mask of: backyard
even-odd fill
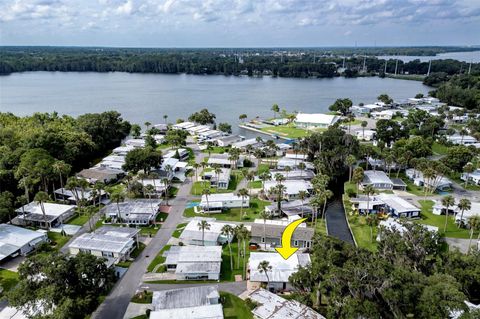
[[[304,137],[310,135],[312,131],[311,130],[301,129],[294,126],[294,124],[285,124],[287,125],[283,125],[273,126],[274,125],[262,127],[261,130],[265,132],[275,134],[282,137],[291,138],[299,138]]]
[[[459,228],[454,221],[454,217],[449,215],[447,225],[446,232],[444,232],[445,220],[445,215],[436,215],[432,213],[434,202],[430,200],[418,200],[421,205],[421,219],[414,221],[421,224],[423,224],[438,227],[439,233],[444,235],[445,237],[458,238],[462,238],[466,239],[470,237],[470,230],[463,228]],[[478,232],[474,232],[474,238],[478,237]]]
[[[59,250],[66,244],[71,237],[72,236],[62,235],[61,233],[53,232],[50,231],[48,232],[47,233],[48,238],[51,242],[52,248],[58,251]]]
[[[0,268],[0,285],[2,289],[0,293],[0,297],[3,296],[4,292],[8,292],[9,291],[17,285],[18,281],[18,274],[15,272],[9,270],[3,269]]]
[[[224,211],[220,213],[202,214],[195,214],[193,206],[184,210],[184,217],[193,217],[197,216],[210,217],[214,217],[218,220],[229,221],[243,221],[248,220],[252,221],[256,218],[258,218],[260,212],[264,210],[265,206],[270,205],[270,202],[261,200],[256,198],[250,200],[250,208],[243,208],[242,214],[240,208],[235,208]]]
[[[232,294],[225,292],[220,292],[220,296],[222,300],[223,309],[224,317],[226,319],[252,319],[253,317],[251,311],[243,300],[236,296]]]
[[[243,269],[243,256],[240,257],[240,267],[237,267],[238,259],[238,243],[235,239],[231,244],[232,253],[233,259],[233,270],[231,269],[230,260],[230,254],[229,250],[228,245],[224,245],[222,252],[221,274],[220,277],[221,281],[235,281],[235,275],[242,275]],[[248,241],[246,244],[246,253],[247,257],[244,263],[248,264],[248,261],[250,253],[248,245]],[[241,252],[241,256],[243,253],[243,245],[240,246]]]

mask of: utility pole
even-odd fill
[[[366,72],[366,54],[364,54],[363,69],[364,72]]]
[[[384,73],[385,74],[387,74],[387,60],[385,60]]]
[[[396,59],[395,70],[395,77],[397,75],[398,65],[398,59]]]
[[[343,58],[343,63],[342,68],[345,69],[345,54]]]
[[[468,75],[470,75],[471,71],[472,61],[470,61],[468,72]]]
[[[427,76],[429,76],[430,75],[431,67],[432,60],[430,60],[429,63],[428,71],[427,72]]]

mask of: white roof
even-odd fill
[[[233,148],[239,148],[246,147],[248,145],[253,145],[258,143],[256,139],[257,138],[250,138],[252,139],[248,139],[234,143],[232,145]]]
[[[31,243],[34,244],[40,241],[47,236],[42,232],[34,231],[20,227],[8,224],[0,224],[0,260],[4,259],[22,247]]]
[[[256,318],[263,319],[301,319],[305,318],[312,319],[324,319],[324,317],[305,305],[295,300],[287,300],[279,296],[264,289],[260,288],[250,293],[247,297],[254,301],[259,305],[252,311]]]
[[[128,145],[124,145],[126,146],[120,146],[112,150],[114,154],[123,153],[127,153],[136,148],[132,147],[134,146]]]
[[[392,194],[386,194],[382,193],[378,195],[377,194],[376,198],[381,200],[382,201],[387,205],[399,213],[405,212],[420,211],[420,209],[399,196]]]
[[[68,212],[77,206],[72,205],[68,205],[53,203],[43,203],[44,208],[46,213],[46,215],[58,217]],[[24,209],[25,213],[44,215],[41,208],[40,205],[35,202],[32,202],[22,207],[16,210],[17,213],[22,213]],[[20,217],[22,216],[17,216]]]
[[[173,128],[176,129],[184,129],[195,126],[195,124],[191,122],[183,122],[181,123],[180,123],[173,125]]]
[[[379,227],[381,226],[391,231],[395,230],[402,234],[406,231],[406,228],[397,220],[393,218],[389,218],[385,220],[384,220],[379,223]],[[438,232],[438,227],[428,225],[420,224],[419,224],[429,231],[434,232]]]
[[[380,184],[378,183],[387,184],[393,184],[391,180],[384,171],[378,171],[368,170],[364,172],[365,177],[368,178],[369,182],[373,184]]]
[[[182,233],[179,238],[182,241],[193,240],[197,240],[202,241],[202,232],[199,228],[198,223],[202,220],[206,220],[210,226],[209,229],[204,229],[204,237],[205,241],[217,241],[222,232],[222,228],[226,225],[235,226],[234,224],[231,224],[215,222],[215,218],[204,218],[196,217],[190,221],[185,227]]]
[[[208,200],[209,203],[218,202],[230,201],[241,200],[242,198],[236,194],[234,193],[215,193],[217,194],[212,194],[208,195]],[[201,201],[206,203],[207,201],[207,197],[204,195],[202,195]]]
[[[155,310],[179,308],[195,307],[200,306],[208,305],[213,303],[217,303],[220,296],[218,291],[218,287],[214,286],[195,286],[193,287],[181,288],[168,290],[154,291],[152,298],[152,305]]]
[[[144,147],[146,142],[142,139],[130,139],[124,142],[126,143],[124,144],[136,147]]]
[[[306,123],[317,124],[331,125],[335,123],[339,118],[338,116],[320,113],[298,113],[296,117],[296,122]]]
[[[250,276],[250,280],[254,282],[267,282],[267,278],[264,272],[261,273],[258,269],[258,265],[263,261],[268,261],[273,270],[268,271],[268,278],[270,282],[288,282],[289,277],[294,273],[298,271],[299,266],[307,266],[310,262],[310,258],[309,254],[303,253],[296,253],[286,260],[278,253],[262,252],[251,252],[249,262]]]
[[[178,263],[191,262],[221,262],[222,246],[180,246],[178,258]]]
[[[85,233],[74,239],[72,243],[68,244],[70,248],[84,249],[117,253],[123,253],[127,251],[134,243],[133,239],[116,236],[112,236],[99,234],[95,233]]]
[[[308,181],[304,180],[286,180],[281,183],[286,187],[285,193],[289,195],[295,195],[299,193],[301,191],[307,191],[313,188],[312,184]],[[264,186],[266,190],[270,190],[270,188],[274,187],[279,184],[275,181],[264,181]]]
[[[181,318],[196,319],[223,319],[223,309],[221,304],[215,304],[211,305],[207,305],[203,306],[182,308],[170,309],[164,309],[150,312],[150,319],[177,319]]]

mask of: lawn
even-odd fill
[[[260,180],[256,181],[253,181],[248,183],[248,188],[257,189],[261,189],[263,185],[262,181]]]
[[[165,262],[165,257],[162,256],[165,251],[169,250],[171,246],[169,245],[165,245],[159,252],[149,265],[147,268],[148,273],[149,272],[152,272],[155,268],[156,266]]]
[[[470,235],[469,230],[462,228],[458,228],[454,221],[454,216],[448,216],[447,227],[446,232],[444,232],[445,220],[445,215],[436,215],[432,213],[434,202],[430,200],[418,200],[421,205],[421,219],[414,221],[418,223],[434,226],[439,228],[439,233],[446,237],[457,238],[461,238],[468,239]],[[474,232],[474,238],[478,237],[478,232]]]
[[[265,132],[275,134],[282,137],[291,138],[299,138],[304,137],[310,135],[312,131],[298,128],[291,124],[286,124],[288,125],[271,126],[267,126],[262,128],[261,130]]]
[[[227,148],[218,146],[214,146],[209,150],[207,149],[201,151],[204,153],[209,154],[222,154],[226,152],[227,152]]]
[[[1,286],[3,290],[0,294],[1,297],[3,294],[3,292],[7,292],[9,291],[16,286],[19,280],[18,278],[18,274],[15,272],[8,270],[4,269],[0,269],[0,286]]]
[[[137,293],[132,297],[131,302],[134,303],[144,304],[148,304],[152,303],[153,292],[149,291],[142,291]]]
[[[58,250],[60,250],[68,241],[71,237],[69,236],[63,236],[62,234],[55,232],[50,232],[50,231],[46,233],[48,237],[51,242],[53,249]]]
[[[76,213],[78,214],[67,222],[65,223],[73,225],[82,226],[88,221],[89,217],[89,215],[85,214],[80,214]]]
[[[371,228],[367,225],[366,221],[366,217],[361,215],[355,214],[347,214],[349,223],[358,246],[373,251],[377,251],[377,244],[376,239],[378,227],[373,227],[373,240],[371,234]]]
[[[214,217],[218,220],[229,221],[243,221],[248,220],[252,221],[256,218],[258,218],[259,213],[264,210],[264,207],[270,205],[270,202],[260,200],[256,198],[250,200],[250,208],[243,208],[243,213],[244,217],[242,219],[241,209],[239,208],[230,209],[220,213],[202,214],[195,214],[193,208],[189,208],[185,209],[184,214],[185,217],[206,216],[210,217]]]
[[[432,145],[432,150],[434,154],[439,155],[443,155],[447,154],[448,150],[448,146],[446,146],[437,142],[434,142]]]
[[[178,224],[175,231],[173,232],[172,237],[177,238],[179,238],[184,229],[187,224],[188,223],[180,223],[182,224]]]
[[[209,181],[202,181],[194,182],[190,193],[193,195],[202,195],[202,192],[204,188],[209,188],[211,193],[230,193],[235,191],[239,182],[243,179],[243,176],[240,170],[234,170],[231,174],[228,189],[218,189],[215,187],[211,187]]]
[[[230,255],[228,245],[224,245],[222,252],[221,274],[220,279],[222,281],[235,281],[235,275],[242,275],[243,269],[243,257],[240,258],[240,267],[237,267],[238,257],[238,244],[235,240],[231,244],[233,260],[233,270],[232,272],[230,261]],[[248,259],[250,254],[247,242],[246,250],[247,258],[245,261],[248,266]],[[241,244],[241,248],[243,252],[243,247]]]
[[[155,221],[158,222],[163,222],[167,219],[168,215],[168,213],[164,212],[160,212],[156,217]]]
[[[225,292],[220,292],[220,296],[222,300],[224,319],[252,319],[253,317],[251,311],[243,300],[236,296],[232,294]]]
[[[261,175],[262,173],[269,172],[270,170],[270,166],[268,164],[264,163],[260,163],[257,170],[257,175]]]
[[[315,233],[318,233],[323,235],[327,235],[327,232],[326,223],[324,219],[319,218],[317,221],[316,227],[315,229]]]
[[[161,225],[156,224],[158,225],[138,226],[136,228],[140,229],[140,235],[148,236],[152,236],[156,234],[161,227]],[[105,218],[100,218],[95,225],[95,229],[99,228],[103,226],[125,227],[129,227],[129,226],[125,224],[115,223],[109,223],[103,224]]]

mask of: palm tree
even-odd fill
[[[251,196],[252,182],[254,181],[255,177],[255,173],[253,171],[249,171],[246,177],[247,181],[249,182],[248,185],[249,196]]]
[[[59,160],[57,162],[56,160],[52,166],[53,172],[59,175],[59,179],[62,192],[62,196],[64,200],[64,194],[63,177],[64,175],[68,175],[71,169],[71,166],[63,161]]]
[[[243,234],[241,233],[245,232],[242,230],[246,227],[242,224],[235,226],[234,230],[235,236],[237,239],[237,255],[238,253],[237,260],[237,270],[240,266],[240,254],[241,248],[240,250],[241,244],[241,242]]]
[[[201,220],[197,225],[202,232],[202,245],[205,246],[204,236],[205,230],[210,230],[210,226],[212,226],[205,220]]]
[[[428,167],[422,171],[423,177],[424,183],[423,181],[424,193],[424,200],[426,200],[426,198],[428,190],[429,181],[433,180],[435,177],[435,173],[433,169],[429,167]]]
[[[231,241],[235,233],[234,229],[231,225],[227,224],[225,224],[222,228],[221,230],[221,234],[227,238],[227,243],[229,248],[230,260],[231,269],[233,272],[233,259],[231,245]]]
[[[25,195],[21,195],[19,196],[18,196],[15,203],[16,203],[16,205],[20,206],[22,210],[23,220],[24,224],[26,224],[26,220],[25,217],[26,217],[24,205],[28,204],[28,200],[26,196]]]
[[[364,133],[365,129],[368,125],[368,122],[366,121],[362,121],[361,125],[362,129],[362,137],[364,140],[365,136]]]
[[[258,269],[260,273],[265,273],[267,280],[267,287],[268,289],[269,281],[268,271],[270,271],[272,270],[272,266],[268,263],[270,262],[265,260],[260,262],[257,268]]]
[[[50,199],[47,193],[43,191],[40,191],[35,195],[34,200],[40,207],[43,215],[45,228],[50,228],[48,227],[47,226],[47,219],[44,203]]]
[[[369,204],[370,202],[370,195],[374,195],[376,191],[373,185],[369,184],[364,187],[363,191],[367,196],[367,212],[371,211],[370,210]]]
[[[266,246],[267,245],[266,238],[266,220],[270,218],[270,213],[265,210],[261,211],[259,216],[263,219],[264,225],[263,229],[264,247],[265,251],[267,249]]]
[[[163,178],[162,181],[165,187],[164,195],[164,199],[166,202],[167,207],[169,205],[168,202],[169,196],[168,196],[170,180],[167,178]]]
[[[323,219],[326,219],[326,205],[329,199],[334,195],[332,191],[327,189],[324,189],[322,192],[321,197],[323,204],[322,215]]]
[[[220,174],[224,171],[219,167],[215,167],[214,172],[216,176],[217,180],[216,184],[216,188],[218,189],[219,179]]]
[[[207,210],[209,214],[209,195],[211,195],[211,192],[209,188],[204,188],[202,191],[202,195],[204,195],[207,203]]]
[[[147,132],[149,128],[149,127],[151,124],[151,123],[147,121],[143,124],[146,126]]]
[[[73,177],[69,178],[68,179],[66,185],[65,183],[65,188],[73,193],[75,200],[78,203],[80,201],[80,197],[78,193],[79,181],[77,178]]]
[[[242,199],[242,201],[240,214],[243,218],[243,206],[244,198],[248,197],[248,190],[244,188],[243,188],[239,190],[237,196],[240,196]]]
[[[303,219],[304,215],[304,201],[307,197],[308,195],[306,191],[301,190],[300,192],[299,190],[298,197],[301,201],[301,216]]]
[[[90,232],[93,231],[93,226],[91,218],[96,211],[95,206],[89,206],[85,209],[88,217],[88,221]]]
[[[448,221],[449,209],[451,206],[455,205],[455,201],[453,196],[449,195],[446,196],[442,198],[442,205],[445,206],[445,218],[444,233],[446,233],[447,225]]]
[[[250,236],[250,232],[249,231],[246,227],[242,225],[242,227],[240,231],[242,240],[243,242],[243,278],[247,279],[246,278],[246,258],[247,260],[246,251],[246,242],[249,241]]]
[[[460,200],[458,206],[457,204],[458,210],[459,208],[461,210],[461,214],[460,221],[458,225],[459,227],[462,222],[463,224],[463,217],[464,211],[472,209],[471,208],[471,204],[470,200],[464,198]]]
[[[271,174],[268,172],[264,172],[262,173],[261,173],[259,177],[262,182],[262,188],[264,194],[265,192],[265,182],[271,179]]]
[[[371,238],[371,242],[373,242],[373,227],[378,225],[378,215],[376,214],[368,214],[370,215],[366,216],[366,222],[370,227]]]
[[[470,253],[471,244],[474,232],[475,231],[480,229],[480,217],[478,216],[473,216],[469,219],[468,224],[470,228],[470,234],[468,250]]]
[[[297,165],[299,166],[297,166],[300,171],[300,175],[301,179],[303,177],[303,173],[306,168],[306,164],[302,161]]]
[[[349,168],[349,182],[351,182],[352,176],[353,166],[357,161],[354,155],[348,155],[346,159],[346,163]]]
[[[473,173],[475,169],[473,164],[469,162],[463,168],[464,173],[465,171],[465,188],[467,187],[469,179],[471,173]]]
[[[105,188],[105,184],[102,182],[97,181],[94,185],[93,188],[97,191],[98,197],[98,204],[100,205],[102,194],[103,193]],[[95,201],[94,204],[95,206]]]
[[[198,169],[199,169],[201,165],[200,164],[195,162],[196,163],[193,163],[192,167],[194,168],[195,172],[195,180],[194,184],[196,188],[196,183],[198,180]],[[196,189],[194,189],[195,194],[196,193]]]
[[[274,118],[276,118],[276,114],[280,111],[279,106],[277,104],[273,104],[271,108],[271,109],[274,113]]]
[[[168,115],[164,114],[166,115],[163,115],[163,118],[165,122],[166,124],[167,122]]]
[[[115,191],[110,194],[110,199],[117,204],[117,213],[118,211],[117,219],[119,219],[121,215],[119,203],[124,201],[125,199],[125,195],[123,194],[124,193],[119,191]]]

